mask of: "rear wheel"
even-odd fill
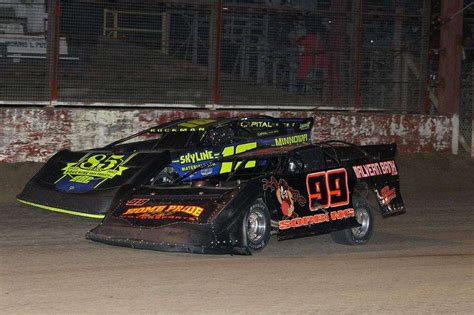
[[[245,238],[245,243],[250,252],[253,253],[260,251],[266,246],[269,240],[270,236],[271,225],[269,212],[267,207],[261,199],[257,199],[249,208],[244,218],[242,226],[243,230],[243,234]]]
[[[353,198],[353,205],[355,212],[355,217],[360,226],[348,229],[333,232],[331,235],[333,240],[338,243],[342,244],[351,245],[355,245],[366,244],[372,235],[373,234],[374,222],[373,211],[367,199],[358,195]]]

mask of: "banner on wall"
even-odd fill
[[[41,35],[34,35],[36,36],[28,35],[0,34],[0,45],[5,44],[6,48],[7,57],[28,58],[36,59],[37,58],[45,58],[47,51],[47,44],[45,36]],[[60,47],[59,52],[60,56],[65,57],[69,54],[67,41],[65,37],[60,37]],[[77,57],[72,59],[78,59]]]

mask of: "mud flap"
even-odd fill
[[[406,213],[405,207],[400,190],[400,185],[398,179],[391,181],[376,181],[374,189],[376,197],[382,216],[385,217]]]

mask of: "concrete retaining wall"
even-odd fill
[[[101,146],[140,130],[174,119],[189,117],[225,117],[263,114],[278,117],[301,117],[314,116],[315,122],[312,132],[313,142],[332,139],[354,142],[360,144],[368,144],[396,142],[401,152],[450,152],[452,148],[452,120],[444,116],[433,116],[398,114],[340,112],[308,112],[268,111],[264,112],[246,111],[211,111],[143,109],[138,110],[100,109],[82,108],[78,109],[66,108],[0,108],[0,162],[15,162],[30,161],[43,162],[60,149],[67,148],[76,150]]]

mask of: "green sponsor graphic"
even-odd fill
[[[188,128],[194,128],[205,125],[215,122],[215,120],[213,119],[194,119],[185,122],[179,123],[178,126]]]
[[[124,166],[127,162],[133,158],[135,154],[132,155],[127,158],[123,155],[111,155],[102,153],[93,155],[90,153],[87,154],[78,161],[69,163],[62,169],[63,175],[56,183],[65,177],[69,175],[71,183],[72,182],[88,184],[92,181],[101,180],[95,187],[96,187],[103,183],[104,181],[109,180],[117,176],[121,176],[128,167]]]
[[[243,121],[240,123],[241,127],[248,128],[275,128],[279,126],[279,123],[277,122],[265,121]]]
[[[185,166],[181,168],[181,171],[190,171],[200,167],[204,164],[202,162],[201,164],[191,165]]]
[[[281,146],[306,143],[308,142],[308,134],[300,134],[302,135],[297,135],[284,137],[280,137],[275,139],[275,145],[277,146]]]
[[[105,170],[83,169],[74,163],[69,163],[66,167],[62,169],[64,171],[62,175],[81,176],[86,176],[94,178],[98,178],[111,179],[116,176],[120,176],[128,167],[120,166],[116,169]]]
[[[180,163],[183,164],[196,163],[198,162],[210,160],[216,157],[218,157],[218,154],[214,156],[214,152],[210,150],[204,150],[206,151],[198,152],[192,152],[181,155],[179,158]]]
[[[300,130],[306,130],[310,128],[310,122],[306,122],[308,123],[304,123],[300,124]]]

